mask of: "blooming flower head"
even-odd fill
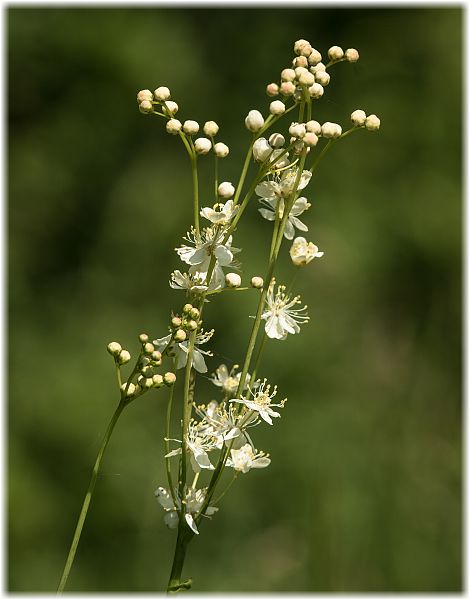
[[[270,465],[271,459],[263,452],[254,451],[252,446],[250,444],[246,444],[239,449],[231,449],[231,458],[228,458],[226,463],[228,467],[232,467],[237,471],[244,473],[246,473],[252,468],[264,468]]]
[[[174,289],[186,290],[193,293],[201,293],[207,290],[207,286],[204,284],[204,280],[196,275],[189,273],[183,273],[178,270],[176,270],[171,273],[171,278],[169,284]]]
[[[221,364],[216,370],[211,380],[216,386],[220,387],[226,396],[232,396],[236,393],[240,381],[241,373],[235,373],[240,365],[234,365],[229,373],[227,366],[225,364]],[[248,373],[245,380],[245,389],[249,384],[250,376]]]
[[[165,512],[164,521],[167,526],[172,529],[177,528],[179,520],[178,513],[181,509],[182,504],[176,487],[175,492],[176,506],[170,493],[163,487],[158,487],[155,491],[155,496]],[[204,502],[207,491],[207,488],[196,489],[190,488],[187,489],[184,503],[185,509],[185,519],[189,527],[197,534],[199,534],[193,515],[198,514]],[[208,506],[203,514],[209,517],[219,510],[217,507]]]
[[[250,390],[251,399],[242,397],[231,400],[233,402],[243,404],[250,410],[258,413],[261,418],[269,424],[272,425],[272,417],[280,417],[280,414],[272,409],[272,407],[283,407],[286,401],[286,398],[279,403],[273,403],[272,400],[277,394],[277,386],[274,386],[272,393],[270,384],[267,384],[267,380],[265,379],[255,388]]]
[[[300,329],[299,325],[308,322],[309,318],[306,312],[307,307],[306,305],[301,308],[293,308],[300,303],[300,296],[296,296],[291,299],[285,292],[285,286],[281,285],[278,286],[277,292],[274,292],[275,284],[275,279],[273,278],[269,287],[266,300],[266,309],[260,317],[266,321],[265,328],[266,335],[270,338],[275,339],[285,340],[289,333],[293,334],[299,333]]]
[[[216,203],[212,208],[208,207],[202,208],[200,212],[201,216],[202,216],[210,221],[214,224],[221,225],[228,225],[237,212],[240,206],[234,204],[233,200],[228,200],[225,204],[221,203]]]
[[[202,469],[215,470],[210,460],[207,453],[219,447],[217,444],[218,440],[206,426],[204,422],[197,423],[193,418],[189,424],[186,439],[186,445],[190,453],[191,465],[195,473],[199,473]],[[165,455],[165,459],[181,454],[182,450],[180,447]],[[172,440],[180,443],[180,440]]]
[[[224,444],[230,444],[232,448],[238,448],[247,442],[251,440],[247,432],[242,430],[239,426],[244,419],[246,426],[248,422],[239,415],[236,407],[232,404],[227,405],[225,402],[219,404],[215,401],[211,401],[207,406],[203,405],[196,406],[196,412],[201,418],[200,427],[206,434],[211,436],[216,439],[216,445],[220,450]]]
[[[311,242],[309,242],[303,237],[296,237],[289,251],[292,261],[295,266],[305,266],[315,258],[323,257],[324,252],[319,251],[318,247]]]
[[[176,358],[176,369],[184,368],[186,365],[189,352],[189,341],[177,342],[173,343],[172,334],[170,334],[164,337],[152,341],[154,345],[161,353],[171,344],[173,344],[172,350],[175,352]],[[213,329],[209,331],[205,332],[201,329],[196,336],[192,358],[192,365],[197,372],[201,373],[205,373],[208,371],[203,355],[209,356],[213,355],[211,351],[207,351],[201,350],[198,346],[205,344],[211,339],[214,333]]]

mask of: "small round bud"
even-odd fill
[[[353,63],[358,61],[359,59],[359,52],[355,49],[351,48],[346,50],[344,56],[347,61]]]
[[[126,350],[123,349],[118,356],[118,360],[119,364],[123,365],[130,361],[131,357],[130,353]]]
[[[328,51],[328,55],[331,60],[336,61],[342,59],[344,55],[344,53],[341,47],[337,46],[332,46]]]
[[[139,335],[139,341],[143,344],[144,344],[149,341],[149,336],[147,334],[143,333]]]
[[[181,325],[182,321],[180,317],[174,316],[171,320],[171,325],[173,328],[177,329],[182,326]]]
[[[199,319],[200,315],[200,311],[195,307],[193,307],[189,312],[189,316],[193,319]]]
[[[306,70],[300,74],[298,78],[299,83],[302,85],[310,86],[315,83],[315,77],[312,73],[307,70]]]
[[[127,391],[126,396],[129,397],[133,396],[136,392],[137,391],[136,386],[132,383],[126,384],[128,383],[124,383],[123,385],[122,383],[121,389],[124,393],[127,387]]]
[[[310,68],[310,72],[315,74],[316,73],[320,71],[325,71],[326,69],[326,65],[322,62],[320,62],[315,65],[311,67]]]
[[[285,111],[285,105],[282,101],[278,100],[271,102],[269,112],[273,115],[282,115]]]
[[[316,134],[312,132],[307,132],[303,138],[303,142],[309,147],[316,146],[318,142],[318,138]]]
[[[251,283],[250,281],[252,287],[257,289],[261,289],[263,287],[264,283],[263,278],[258,276],[254,276],[253,278],[252,276]]]
[[[245,120],[245,124],[248,130],[252,132],[258,132],[264,125],[264,119],[261,113],[257,110],[250,110]]]
[[[292,62],[294,68],[299,67],[307,67],[308,65],[308,61],[306,57],[302,55],[300,56],[295,57]]]
[[[308,57],[308,62],[309,64],[314,66],[322,61],[322,57],[320,53],[320,52],[315,49],[312,48],[312,51]]]
[[[147,101],[152,101],[153,99],[153,95],[151,91],[147,89],[143,90],[140,90],[137,95],[137,101],[139,104],[146,100]]]
[[[218,133],[219,129],[219,128],[218,124],[214,121],[208,121],[204,124],[203,129],[203,131],[205,135],[212,137],[216,135]]]
[[[194,319],[190,320],[186,323],[186,328],[190,331],[194,331],[198,328],[198,324]]]
[[[291,81],[285,81],[281,83],[280,90],[281,94],[288,96],[292,96],[295,93],[296,87]]]
[[[365,127],[370,131],[375,131],[379,129],[380,127],[380,119],[374,114],[368,116],[367,117],[365,121]]]
[[[195,149],[198,154],[206,154],[210,151],[212,147],[212,143],[210,139],[202,137],[201,138],[197,138],[194,143]]]
[[[286,82],[292,82],[295,80],[296,76],[294,69],[289,68],[285,68],[281,73],[281,81]]]
[[[367,117],[365,111],[358,109],[351,113],[351,122],[356,126],[363,126],[365,123]]]
[[[183,125],[183,131],[188,134],[190,135],[194,135],[198,133],[199,129],[199,125],[196,121],[192,120],[186,120]]]
[[[171,134],[174,135],[178,134],[181,130],[182,128],[182,124],[179,120],[175,119],[170,119],[166,124],[166,131]]]
[[[161,101],[165,101],[170,99],[171,95],[169,88],[162,86],[160,87],[159,87],[154,91],[154,95],[157,100]]]
[[[153,373],[153,371],[152,367],[148,366],[144,366],[140,371],[142,375],[143,376],[149,378],[147,377],[152,377]]]
[[[108,353],[109,353],[113,356],[117,357],[120,353],[122,349],[121,345],[117,342],[112,342],[108,344],[107,349]]]
[[[277,96],[279,93],[279,88],[278,84],[274,83],[267,84],[266,91],[269,96]]]
[[[160,351],[156,350],[151,354],[151,356],[152,360],[157,363],[161,362],[161,360],[162,356]]]
[[[218,187],[217,191],[219,196],[225,199],[229,199],[233,197],[235,190],[234,186],[229,182],[222,182]]]
[[[304,67],[296,67],[294,71],[295,71],[296,79],[297,79],[303,74],[309,71]]]
[[[307,132],[311,132],[316,134],[317,135],[321,134],[321,127],[320,123],[314,120],[313,120],[306,122],[306,128]]]
[[[254,142],[252,150],[254,159],[258,162],[263,162],[269,158],[272,152],[272,149],[265,137],[261,137]]]
[[[219,142],[214,145],[214,152],[218,158],[225,158],[229,153],[229,147],[225,144],[221,142]]]
[[[163,381],[165,385],[170,386],[172,386],[176,381],[176,375],[172,372],[167,372],[163,377]]]
[[[152,343],[148,342],[144,344],[143,349],[146,354],[151,354],[155,349],[154,345]]]
[[[192,309],[193,309],[193,305],[189,303],[188,303],[184,305],[183,309],[183,313],[189,314]]]
[[[328,85],[330,81],[330,77],[329,73],[325,70],[320,70],[315,73],[314,77],[315,81],[323,86],[324,86]]]
[[[323,95],[324,91],[324,89],[322,85],[318,83],[314,83],[311,87],[308,88],[309,93],[312,98],[314,99],[318,99]]]
[[[307,50],[311,52],[311,45],[307,40],[303,39],[298,39],[294,44],[294,53],[298,55],[302,54],[303,52]]]
[[[164,114],[169,115],[173,115],[177,113],[179,109],[179,107],[177,103],[173,101],[169,100],[168,99],[163,107],[163,110]]]
[[[145,100],[140,103],[139,108],[140,112],[144,114],[148,114],[153,112],[153,103],[147,100]]]
[[[277,149],[281,148],[284,144],[285,143],[285,139],[283,135],[279,133],[273,133],[269,138],[269,145],[273,148]]]
[[[153,386],[157,388],[161,387],[163,384],[163,377],[159,374],[154,374],[152,378]]]
[[[144,389],[150,389],[152,386],[153,388],[153,378],[151,377],[147,377],[149,378],[145,378],[141,384]]]
[[[329,122],[325,122],[321,128],[321,135],[326,138],[334,139],[340,137],[342,133],[342,127],[338,124]]]
[[[183,329],[179,329],[174,333],[174,337],[175,341],[179,343],[185,341],[187,336],[185,331]]]
[[[293,122],[289,128],[289,134],[295,138],[299,139],[303,138],[306,132],[305,124],[301,123],[299,123]]]
[[[239,274],[235,273],[227,273],[225,277],[225,281],[228,287],[235,288],[236,288],[240,287],[241,283],[241,278]]]

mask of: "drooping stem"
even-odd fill
[[[89,507],[99,471],[104,454],[115,426],[123,410],[127,403],[121,400],[112,417],[100,447],[92,473],[90,482],[84,500],[75,531],[69,552],[64,569],[58,588],[57,593],[61,594],[65,588],[74,560]]]

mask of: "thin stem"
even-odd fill
[[[105,451],[117,421],[127,403],[121,400],[114,413],[104,437],[96,459],[88,489],[86,493],[75,531],[69,552],[64,569],[58,588],[57,593],[61,594],[65,588],[74,559],[88,511],[98,474]]]
[[[218,157],[214,152],[214,187],[215,201],[218,202]]]
[[[251,380],[253,383],[256,381],[256,377],[261,358],[265,345],[265,343],[267,339],[267,335],[264,333],[261,340],[255,361],[251,376]]]
[[[320,162],[335,142],[337,142],[342,139],[343,139],[352,133],[359,130],[363,129],[363,127],[353,127],[345,132],[340,136],[334,139],[330,139],[324,147],[319,155],[315,159],[309,171],[313,174],[317,167]]]
[[[169,440],[170,436],[171,418],[173,399],[175,386],[173,385],[170,389],[167,408],[166,417],[165,440],[165,454],[170,454],[170,444]],[[177,506],[175,491],[174,489],[171,471],[171,458],[167,457],[165,460],[166,464],[167,479],[171,495],[175,506]],[[173,366],[175,370],[176,361],[173,361]]]
[[[253,144],[255,140],[255,136],[253,136],[252,140],[247,152],[242,170],[239,181],[237,186],[235,195],[233,199],[234,205],[237,205],[247,173],[249,166],[252,154],[252,150]]]
[[[189,589],[191,586],[191,580],[184,582],[181,581],[181,575],[186,555],[187,546],[194,534],[186,527],[186,523],[180,519],[174,557],[169,582],[167,588],[167,593],[176,593],[183,589]]]
[[[237,478],[239,473],[235,471],[235,472],[231,480],[228,484],[224,491],[212,502],[212,505],[216,505],[225,495]]]
[[[199,190],[198,181],[197,160],[197,156],[194,152],[191,157],[191,165],[193,185],[193,195],[194,217],[194,221],[196,232],[199,236]]]

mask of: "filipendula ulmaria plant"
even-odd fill
[[[297,334],[309,318],[299,296],[292,296],[273,276],[284,238],[292,241],[289,251],[294,266],[302,267],[323,256],[316,245],[295,232],[308,232],[308,226],[299,218],[311,205],[302,194],[323,158],[336,142],[359,130],[377,131],[381,125],[378,117],[356,109],[351,115],[352,126],[344,132],[339,124],[328,122],[321,124],[312,118],[314,103],[321,99],[330,80],[329,68],[343,61],[354,63],[360,58],[357,50],[333,46],[328,51],[328,63],[324,64],[320,53],[304,39],[295,42],[292,66],[281,70],[280,82],[267,85],[267,95],[278,98],[270,103],[266,118],[257,110],[250,110],[244,122],[251,138],[238,183],[219,182],[219,160],[229,156],[229,146],[215,139],[220,129],[213,120],[203,125],[203,136],[199,136],[200,125],[194,120],[181,121],[175,118],[179,108],[167,87],[140,91],[137,96],[140,112],[165,119],[167,132],[180,138],[190,158],[193,188],[193,222],[176,253],[185,266],[170,273],[170,286],[186,295],[182,309],[171,313],[167,335],[151,341],[146,333],[139,336],[141,349],[131,373],[123,382],[120,368],[132,358],[116,341],[108,344],[108,351],[114,357],[120,398],[97,458],[58,591],[64,589],[73,561],[104,452],[117,420],[127,405],[151,389],[169,387],[165,435],[167,484],[156,489],[155,494],[164,512],[166,526],[177,530],[176,546],[167,591],[174,592],[191,587],[191,581],[181,577],[188,545],[203,524],[216,514],[220,500],[238,476],[251,470],[268,467],[271,461],[267,453],[258,449],[253,439],[253,431],[256,426],[273,425],[286,401],[277,398],[277,387],[258,375],[266,340],[285,340],[289,334]],[[208,348],[215,331],[203,329],[202,315],[218,294],[249,291],[255,295],[256,311],[244,358],[239,365],[220,365],[213,371],[212,382],[220,391],[220,401],[197,402],[199,374],[208,373],[205,356],[213,356]],[[249,285],[242,286],[239,263],[236,258],[241,249],[233,247],[233,236],[250,201],[259,202],[261,217],[273,223],[264,276],[252,276]],[[210,152],[214,157],[214,206],[200,206],[199,194],[198,161]],[[175,405],[175,373],[182,369],[181,404],[181,427],[178,433],[171,432],[172,411]],[[287,132],[271,131],[288,112],[295,115],[296,121],[288,120]],[[223,491],[217,490],[225,470],[233,473]],[[164,362],[168,371],[159,373]],[[255,166],[250,178],[249,173],[253,161]]]

